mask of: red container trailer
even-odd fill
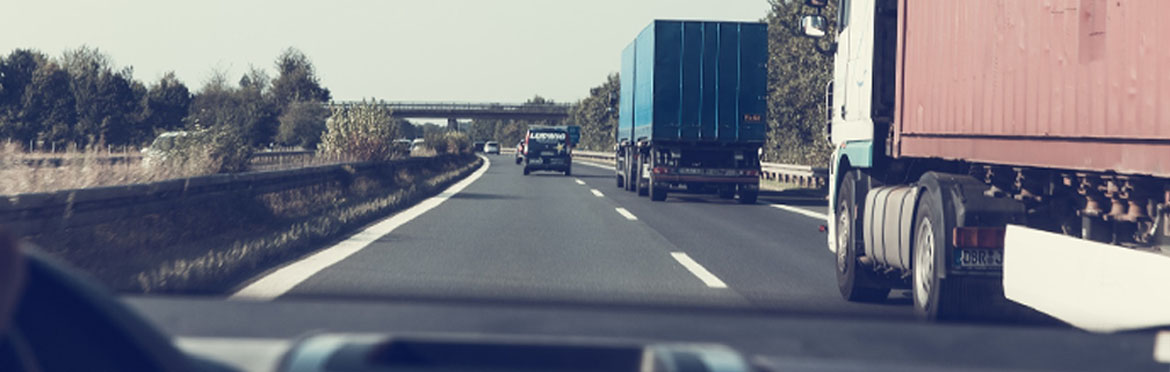
[[[1170,324],[1170,146],[1170,21],[1170,2],[1158,0],[953,0],[847,0],[838,2],[834,41],[818,40],[819,50],[836,55],[829,96],[829,135],[835,149],[830,168],[829,247],[835,254],[839,292],[850,301],[884,300],[892,288],[912,289],[915,312],[927,320],[1019,312],[1022,304],[1088,329],[1110,330]],[[829,20],[816,13],[800,20],[806,36],[823,38]],[[824,0],[806,1],[813,8],[824,7]]]
[[[1170,177],[1170,21],[1170,2],[1155,0],[1138,1],[1094,0],[1032,1],[916,1],[904,1],[898,9],[899,47],[897,73],[898,85],[894,141],[895,157],[934,157],[1000,164]]]

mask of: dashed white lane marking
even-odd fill
[[[474,182],[486,172],[491,164],[489,159],[481,155],[484,163],[478,170],[463,180],[449,187],[438,195],[427,199],[416,205],[379,222],[337,244],[277,270],[257,280],[230,296],[229,299],[259,300],[263,301],[277,298],[317,273],[361,250],[371,243],[426,212],[438,206]]]
[[[801,208],[786,205],[778,204],[770,204],[770,206],[776,208],[796,213],[824,221],[828,219],[828,216],[825,214]]]
[[[706,286],[713,288],[727,288],[727,285],[721,280],[697,262],[692,259],[686,253],[680,252],[671,252],[671,256],[694,275],[702,281]]]
[[[637,220],[638,218],[630,212],[624,208],[617,207],[619,208],[615,208],[617,212],[629,220]]]
[[[1154,358],[1157,363],[1170,363],[1170,331],[1160,331],[1155,337]]]
[[[590,192],[597,197],[604,197],[603,193],[596,189],[591,189]]]
[[[585,182],[579,179],[575,179],[575,182],[580,185],[585,185]]]

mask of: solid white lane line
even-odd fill
[[[772,207],[796,213],[801,214],[806,216],[824,221],[828,219],[827,215],[817,212],[801,208],[786,205],[778,204],[770,204]]]
[[[580,185],[585,185],[585,182],[579,179],[575,179],[575,182]]]
[[[619,208],[615,208],[617,212],[629,220],[637,220],[637,217],[630,212],[624,208],[617,207]]]
[[[300,283],[326,268],[361,250],[376,240],[388,234],[397,228],[441,204],[474,182],[484,174],[491,165],[489,158],[480,155],[484,163],[477,171],[438,194],[421,202],[416,205],[379,222],[337,244],[277,270],[257,280],[230,296],[229,299],[262,300],[272,300],[286,293]]]
[[[591,189],[590,192],[596,196],[599,197],[604,197],[603,193],[596,189]]]
[[[671,252],[671,256],[694,275],[700,279],[703,283],[712,288],[727,288],[727,285],[721,280],[697,262],[690,258],[686,253],[680,252]]]

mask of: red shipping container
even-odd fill
[[[1170,18],[1170,0],[901,0],[899,7],[898,99],[894,137],[894,156],[957,159],[987,163],[1170,177]]]

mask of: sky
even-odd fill
[[[760,21],[771,8],[766,0],[475,0],[313,1],[291,0],[272,1],[218,0],[180,1],[152,0],[68,1],[8,1],[0,27],[0,52],[5,55],[17,48],[34,48],[53,56],[85,44],[107,53],[118,67],[133,66],[135,78],[149,84],[171,70],[193,90],[200,88],[215,69],[237,78],[253,66],[264,68],[274,77],[273,61],[283,49],[292,46],[304,52],[315,65],[322,84],[331,90],[335,100],[377,99],[403,101],[519,102],[538,95],[560,102],[572,102],[587,96],[589,88],[602,84],[608,74],[618,71],[620,52],[652,19]]]

